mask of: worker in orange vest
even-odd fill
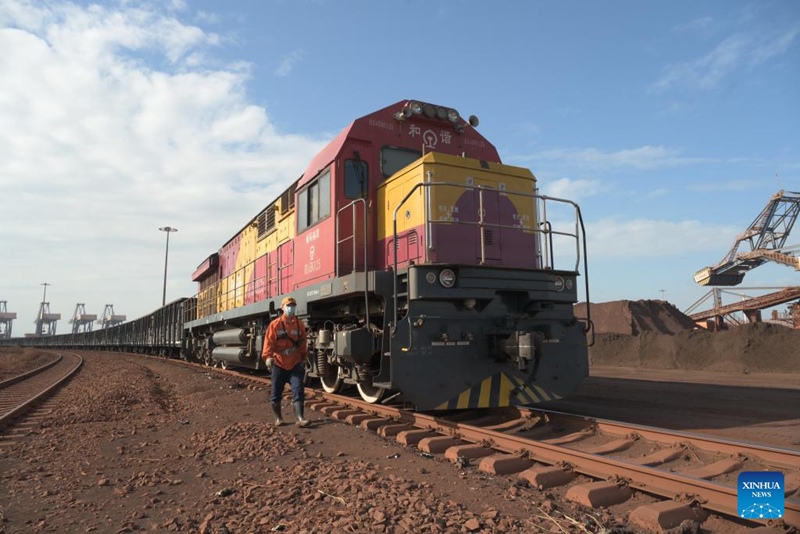
[[[271,405],[275,418],[275,425],[279,426],[284,424],[281,412],[281,397],[286,384],[290,382],[293,398],[293,406],[296,418],[296,426],[307,427],[311,423],[304,418],[304,385],[305,361],[308,355],[306,333],[306,328],[302,320],[296,317],[296,300],[292,297],[287,297],[283,299],[281,308],[283,313],[269,324],[265,337],[262,354],[268,369],[271,373]]]

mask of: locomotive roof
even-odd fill
[[[297,190],[307,183],[335,159],[340,152],[347,139],[352,138],[367,140],[374,140],[377,132],[381,132],[376,144],[380,146],[389,144],[402,145],[396,141],[401,134],[403,121],[408,117],[398,118],[411,102],[432,106],[419,101],[402,100],[391,105],[356,119],[346,127],[312,159],[302,176],[297,181]],[[495,147],[467,121],[460,117],[456,128],[451,124],[438,121],[439,125],[449,125],[461,141],[460,146],[469,144],[470,155],[484,161],[502,163]],[[225,247],[239,235],[241,231],[258,218],[257,213],[221,247]],[[201,271],[205,263],[218,253],[216,251],[197,267]],[[435,122],[422,116],[416,120],[431,123]]]
[[[356,119],[344,129],[312,159],[297,185],[298,189],[307,183],[336,158],[348,138],[374,140],[378,132],[378,145],[395,144],[402,146],[402,142],[398,142],[401,136],[404,121],[410,117],[402,117],[403,110],[412,102],[447,110],[453,109],[410,100],[402,100],[391,105]],[[453,137],[457,136],[462,145],[467,144],[479,153],[473,156],[486,161],[501,162],[496,149],[485,137],[461,117],[455,125],[441,120],[429,119],[424,116],[410,118],[453,129]],[[418,147],[423,144],[420,139]]]

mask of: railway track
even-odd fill
[[[745,471],[779,470],[785,474],[785,517],[767,520],[767,524],[800,528],[800,452],[712,438],[704,436],[537,409],[480,411],[435,416],[368,404],[360,400],[314,392],[321,400],[309,403],[311,408],[327,415],[395,439],[403,445],[416,446],[422,454],[440,455],[465,467],[469,465],[492,475],[513,476],[540,490],[571,484],[566,493],[566,498],[591,508],[603,508],[623,503],[639,492],[653,497],[656,501],[637,507],[630,515],[630,521],[646,529],[659,531],[677,527],[685,520],[703,522],[711,512],[740,523],[737,506],[737,475]],[[765,524],[764,520],[751,522],[754,526]]]
[[[541,409],[521,409],[513,408],[430,414],[408,411],[396,406],[369,404],[358,398],[307,389],[306,402],[310,408],[322,414],[395,440],[404,446],[415,447],[425,456],[441,456],[466,468],[473,467],[490,475],[517,477],[521,483],[541,490],[565,486],[567,499],[595,509],[622,504],[640,494],[649,495],[649,501],[630,512],[629,520],[647,530],[661,531],[677,527],[686,520],[701,523],[712,513],[738,524],[763,525],[800,529],[800,451],[714,438],[702,435],[599,419]],[[737,476],[744,471],[777,471],[785,475],[785,517],[764,520],[745,520],[738,515]],[[270,382],[266,377],[250,376],[245,378],[264,384]],[[230,371],[222,371],[241,379],[243,375]]]
[[[83,361],[79,355],[70,353],[58,354],[54,353],[51,361],[35,369],[0,382],[0,430],[5,429],[17,419],[28,413],[42,400],[51,394],[62,384],[79,370]]]

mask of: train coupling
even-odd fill
[[[516,331],[504,339],[501,344],[501,349],[512,361],[516,362],[517,366],[520,371],[526,372],[534,366],[537,353],[536,346],[536,335],[532,332]]]

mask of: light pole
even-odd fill
[[[164,275],[163,287],[162,298],[162,307],[165,306],[166,291],[167,275],[168,257],[169,245],[169,236],[171,232],[177,232],[179,229],[168,226],[160,227],[159,230],[167,233],[166,242],[165,260]]]

